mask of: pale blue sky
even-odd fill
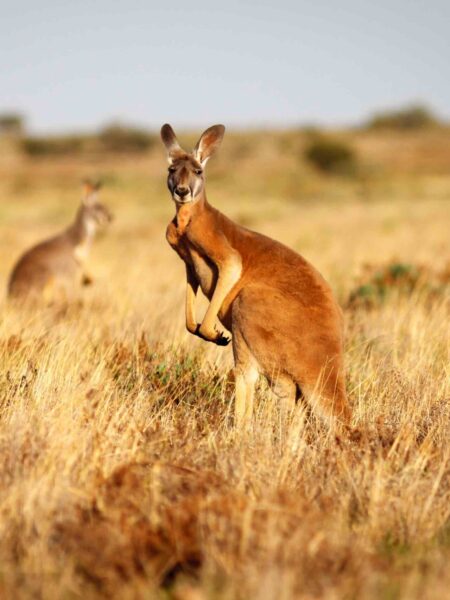
[[[450,119],[450,2],[446,0],[266,0],[182,1],[123,0],[60,1],[50,0],[2,0],[0,15],[0,110],[18,108],[27,115],[33,131],[56,131],[94,128],[115,119],[158,128],[165,120],[179,126],[198,127],[220,121],[229,126],[277,125],[282,126],[303,122],[352,123],[362,119],[373,110],[423,100],[445,117]]]

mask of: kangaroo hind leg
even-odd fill
[[[297,386],[293,379],[285,375],[280,375],[270,380],[271,390],[280,402],[281,410],[282,414],[290,414],[294,409],[296,404],[297,392]]]
[[[251,353],[239,331],[233,328],[233,351],[235,363],[234,373],[235,377],[235,426],[238,428],[248,427],[251,421],[253,410],[253,403],[255,388],[259,375],[258,363]]]

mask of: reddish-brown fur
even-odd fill
[[[170,163],[168,184],[176,203],[177,213],[167,230],[167,239],[186,264],[187,280],[186,321],[188,331],[223,346],[230,340],[214,328],[215,317],[232,333],[236,380],[236,420],[241,422],[249,419],[252,409],[253,389],[258,373],[265,375],[282,398],[291,404],[300,390],[322,415],[333,416],[344,422],[349,422],[351,414],[346,398],[343,366],[342,315],[329,286],[316,269],[297,253],[280,243],[236,224],[209,204],[205,195],[202,166],[222,140],[223,126],[216,126],[205,131],[192,155],[181,151],[170,125],[162,128],[162,136],[168,150]],[[199,286],[211,302],[201,325],[195,323],[194,300]]]

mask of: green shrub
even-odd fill
[[[436,116],[426,107],[419,105],[413,105],[402,109],[376,113],[367,123],[367,127],[373,129],[387,129],[408,130],[421,129],[436,126],[440,124]]]
[[[103,150],[111,152],[143,152],[151,148],[155,143],[155,136],[144,130],[117,124],[111,124],[99,132],[98,139]]]
[[[309,143],[304,152],[305,158],[318,169],[323,172],[333,174],[354,174],[357,164],[356,154],[353,148],[346,143],[335,139],[324,137],[318,137]]]

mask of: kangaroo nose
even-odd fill
[[[186,196],[189,192],[189,188],[185,186],[177,186],[175,190],[178,196],[182,197]]]

